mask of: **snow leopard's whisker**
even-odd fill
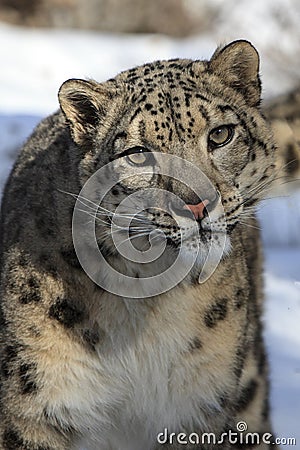
[[[239,214],[239,218],[244,219],[253,219],[255,217],[254,213],[254,211],[252,215],[249,213],[248,212],[244,213],[243,212]]]
[[[119,215],[123,217],[125,215],[131,218],[138,218],[139,214],[138,213],[134,214],[126,213],[127,214],[122,214],[111,211],[107,209],[102,206],[98,205],[95,203],[81,196],[80,198],[78,195],[77,199],[78,201],[88,208],[92,210],[96,213],[98,214],[113,215],[117,216]],[[87,205],[85,202],[84,204],[85,201],[90,202],[91,202],[93,206]],[[104,211],[104,213],[101,212]]]
[[[240,202],[238,206],[242,206],[246,204],[250,201],[256,197],[257,198],[263,192],[267,192],[267,191],[272,189],[272,186],[270,186],[271,182],[270,180],[267,180],[260,183],[260,184],[254,187],[246,192],[246,198],[242,201]],[[248,194],[251,193],[251,195]],[[250,207],[249,204],[248,207]]]
[[[128,207],[128,209],[136,211],[137,209],[137,205],[134,205],[133,201],[132,204],[134,206],[129,205],[127,202],[126,207],[127,209]],[[114,207],[117,206],[116,204],[109,201],[105,201],[106,204]]]
[[[283,176],[284,177],[280,177],[277,179],[283,178],[283,181],[278,184],[279,186],[283,186],[287,184],[295,183],[299,183],[300,182],[300,178],[288,179],[284,179],[284,178],[287,178]],[[277,197],[278,197],[277,193],[276,196]]]
[[[273,178],[271,179],[266,179],[262,181],[258,184],[252,187],[252,188],[242,192],[242,195],[245,194],[249,196],[249,194],[251,194],[253,195],[249,197],[252,198],[254,194],[255,195],[256,195],[264,190],[265,187],[269,185],[273,182]]]
[[[269,178],[269,179],[263,181],[259,184],[251,189],[242,193],[244,193],[249,195],[249,193],[254,193],[250,199],[255,195],[264,191],[272,190],[274,186],[273,187],[274,182],[278,181],[279,180],[283,180],[283,182],[279,184],[282,185],[292,182],[296,182],[297,180],[298,179],[289,180],[285,174],[281,175],[278,175],[291,164],[298,160],[294,159],[278,167],[274,174],[274,176]],[[264,188],[268,185],[267,189]]]
[[[149,235],[152,230],[150,232],[146,232],[137,234],[129,237],[122,241],[117,243],[119,245],[121,245],[128,241],[131,241],[133,239],[143,237],[149,236]]]
[[[125,213],[119,213],[111,212],[111,214],[109,215],[100,211],[96,211],[95,213],[97,216],[101,216],[105,215],[109,217],[111,219],[116,219],[120,218],[125,219],[129,219],[132,221],[142,222],[146,223],[147,221],[147,219],[146,218],[142,216],[138,217],[138,215],[133,215]]]
[[[96,215],[92,213],[83,209],[78,209],[80,208],[76,209],[80,212],[82,212],[91,217],[95,220],[96,220],[101,223],[107,226],[108,224],[109,226],[109,223],[103,220],[98,217],[94,216]],[[92,223],[92,221],[89,222]]]
[[[86,198],[79,194],[72,194],[72,196],[76,198],[80,201],[86,201],[90,203],[94,206],[95,210],[99,210],[100,209],[108,213],[109,214],[118,214],[120,213],[115,213],[112,211],[105,208],[99,204],[96,203],[87,198]],[[134,207],[129,205],[126,205],[126,208],[130,209],[134,209]],[[140,213],[134,213],[136,214],[129,214],[127,215],[135,217]],[[111,203],[107,202],[108,203],[113,206],[117,206]],[[87,205],[86,205],[87,207],[89,206]]]
[[[137,214],[123,213],[117,213],[113,211],[110,211],[103,207],[99,205],[97,209],[85,204],[80,200],[79,200],[83,205],[90,209],[94,212],[96,216],[105,216],[113,219],[114,218],[126,218],[128,219],[142,222],[145,221],[145,216],[144,218],[141,214],[135,213]]]
[[[82,204],[88,208],[96,212],[100,209],[99,208],[109,214],[113,214],[111,213],[113,212],[103,207],[91,200],[79,194],[75,194],[70,192],[60,190],[60,192],[62,192],[66,194],[71,196],[77,200]],[[91,205],[84,203],[87,202],[91,204]]]
[[[109,210],[97,204],[91,200],[82,196],[78,194],[74,194],[69,192],[64,191],[60,191],[71,196],[77,200],[84,206],[88,208],[96,214],[101,216],[103,215],[113,217],[117,217],[124,218],[133,219],[137,221],[145,221],[145,217],[139,213],[132,214],[128,213],[117,213]],[[86,202],[91,203],[91,205],[84,203]],[[133,207],[127,206],[132,209],[133,209]]]
[[[110,233],[122,232],[126,232],[131,231],[131,232],[140,231],[147,231],[151,232],[153,230],[145,227],[141,227],[140,225],[130,225],[129,227],[125,227],[111,222],[109,223],[103,220],[91,213],[87,211],[80,209],[77,210],[81,212],[82,212],[93,218],[94,220],[103,224],[107,226],[111,226],[111,228],[117,228],[116,230],[112,229]],[[87,222],[92,224],[92,221]]]
[[[282,171],[282,170],[287,168],[290,165],[294,163],[298,163],[298,160],[295,158],[291,160],[284,164],[279,167],[278,166],[277,173],[278,173]],[[285,175],[282,176],[285,177]]]
[[[132,234],[133,235],[128,237],[130,238],[136,235],[134,233],[144,232],[148,234],[151,233],[152,229],[144,228],[138,228],[138,227],[135,229],[131,229],[129,230],[125,228],[120,230],[113,230],[109,233],[112,234],[110,235],[123,232],[129,234],[127,233],[132,233]]]
[[[278,176],[284,168],[286,168],[292,161],[290,162],[285,164],[279,167],[271,177],[264,180],[262,182],[255,186],[254,185],[252,189],[242,192],[248,194],[254,191],[261,190],[259,189],[263,188],[268,185],[270,185],[271,189],[273,186],[272,186],[275,181],[286,178],[286,177],[287,176],[283,175]]]
[[[126,230],[129,228],[117,224],[111,221],[110,217],[108,222],[102,219],[96,215],[88,211],[82,209],[78,209],[78,211],[82,212],[93,218],[95,222],[96,221],[99,222],[107,226],[112,226],[121,230]],[[140,229],[140,226],[138,225],[132,225],[131,224],[130,229]]]
[[[93,218],[94,220],[103,224],[111,227],[110,230],[109,234],[111,235],[115,233],[126,232],[126,233],[131,232],[145,232],[149,233],[154,230],[148,227],[142,227],[139,225],[132,225],[128,227],[126,225],[125,227],[111,222],[110,224],[99,218],[89,212],[84,210],[78,209],[78,211],[82,212]],[[87,222],[90,223],[94,223],[91,221]],[[113,228],[117,228],[118,229],[113,229]]]
[[[261,227],[256,225],[251,224],[247,222],[243,221],[240,220],[239,223],[250,228],[257,229],[255,230],[260,230],[261,232]]]
[[[251,217],[251,218],[255,217],[255,209],[252,207],[245,206],[243,211],[239,214],[239,216],[244,217]]]

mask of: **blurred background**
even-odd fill
[[[19,148],[41,118],[53,112],[58,108],[57,93],[60,86],[66,79],[75,77],[88,78],[104,81],[122,70],[157,59],[184,57],[195,59],[208,59],[217,46],[235,39],[248,39],[256,46],[261,56],[261,69],[264,101],[300,86],[300,0],[165,0],[0,0],[0,193]],[[284,448],[300,448],[300,331],[300,193],[295,189],[282,186],[275,199],[264,202],[259,210],[265,251],[265,287],[267,302],[265,314],[266,338],[271,364],[272,398],[274,428],[280,438],[297,437],[297,446],[284,446]]]

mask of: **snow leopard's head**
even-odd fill
[[[270,131],[259,110],[260,97],[259,60],[255,47],[245,41],[237,41],[217,50],[210,61],[173,60],[151,63],[122,73],[112,80],[100,84],[93,81],[71,80],[64,83],[59,94],[61,107],[68,121],[73,139],[82,155],[79,170],[83,189],[78,199],[87,216],[95,217],[96,239],[103,255],[111,261],[117,256],[118,268],[122,262],[124,271],[132,276],[155,275],[175,261],[181,251],[182,263],[193,260],[198,273],[209,255],[214,266],[230,248],[230,233],[248,217],[253,207],[270,181],[273,169],[274,147]],[[158,254],[164,246],[162,254],[149,263],[150,254],[156,248]]]

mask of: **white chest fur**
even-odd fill
[[[157,435],[166,428],[171,431],[180,429],[180,425],[205,428],[205,417],[202,411],[219,409],[215,391],[206,389],[208,378],[214,374],[201,375],[201,365],[208,361],[189,357],[189,346],[193,333],[190,320],[193,298],[188,298],[179,292],[178,299],[166,296],[159,309],[132,300],[125,302],[111,298],[107,299],[108,311],[102,310],[101,326],[106,336],[93,353],[77,346],[61,376],[60,394],[53,404],[53,408],[62,423],[72,424],[81,431],[84,438],[77,446],[90,450],[151,450],[155,448]],[[112,323],[110,314],[118,318]]]

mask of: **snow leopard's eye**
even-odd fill
[[[154,160],[154,158],[152,154],[149,150],[145,148],[140,146],[136,146],[136,147],[131,148],[122,153],[120,156],[124,157],[125,156],[127,160],[131,165],[140,166],[145,166],[153,164]]]
[[[210,149],[212,150],[215,148],[223,146],[227,144],[232,140],[234,133],[234,125],[223,125],[213,129],[209,134],[208,139],[208,144]]]

